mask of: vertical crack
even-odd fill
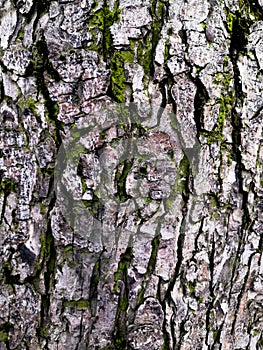
[[[213,308],[214,300],[215,298],[213,282],[214,270],[215,266],[214,264],[214,260],[216,252],[215,238],[215,234],[213,233],[211,245],[211,251],[209,257],[210,277],[209,285],[210,299],[209,306],[208,304],[206,315],[206,341],[205,339],[206,345],[210,346],[209,345],[209,335],[211,330],[210,319],[210,314]]]
[[[114,331],[113,336],[114,345],[116,349],[122,349],[126,348],[128,341],[127,337],[128,333],[127,326],[127,311],[129,303],[128,300],[129,290],[127,277],[128,275],[128,269],[132,260],[133,256],[132,252],[133,248],[129,246],[126,250],[121,256],[118,266],[118,270],[114,276],[115,282],[115,287],[114,285],[115,292],[119,292],[118,308],[115,320],[115,327]]]
[[[103,251],[100,255],[93,268],[92,275],[90,280],[89,299],[91,316],[95,318],[97,307],[98,287],[99,279],[100,281],[101,271],[101,257],[103,253]]]
[[[45,293],[41,295],[40,325],[39,326],[38,333],[39,337],[45,338],[45,332],[43,332],[49,325],[49,320],[50,298],[53,287],[53,283],[55,274],[56,262],[56,251],[55,242],[54,238],[52,234],[51,221],[50,214],[55,205],[56,199],[55,194],[50,202],[48,214],[47,213],[48,220],[48,224],[46,233],[42,235],[41,249],[43,252],[43,263],[42,270],[45,269],[44,276]],[[46,349],[48,349],[47,345],[46,343]]]

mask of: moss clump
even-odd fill
[[[236,101],[236,96],[234,88],[234,75],[229,73],[229,65],[228,58],[229,57],[225,56],[223,66],[223,72],[216,75],[216,81],[218,84],[222,84],[222,92],[220,98],[216,101],[219,105],[219,112],[216,125],[211,132],[207,133],[207,144],[209,145],[215,142],[223,142],[223,130],[227,117],[231,117]]]
[[[2,180],[0,184],[0,193],[3,193],[7,195],[11,193],[12,192],[16,192],[17,188],[17,184],[14,180],[7,178]]]
[[[103,204],[102,204],[100,199],[98,195],[94,192],[93,193],[93,198],[90,200],[82,200],[83,205],[88,209],[91,215],[99,220],[100,220],[101,214],[103,212],[104,208]]]
[[[102,45],[98,45],[96,44],[92,46],[92,50],[93,49],[103,55],[105,61],[107,61],[111,55],[112,47],[112,36],[110,31],[110,27],[116,22],[120,21],[120,16],[119,1],[115,1],[113,11],[110,10],[105,0],[102,8],[94,12],[89,21],[89,28],[91,29],[91,33],[96,37],[96,29],[98,28],[102,34]],[[97,41],[95,37],[95,41]]]
[[[47,326],[42,328],[39,330],[40,337],[41,336],[43,338],[47,337],[50,327],[50,325]]]
[[[192,282],[189,282],[188,287],[191,294],[194,294],[195,292],[196,285],[196,281]]]
[[[80,299],[82,300],[73,300],[69,301],[69,300],[64,301],[63,305],[64,307],[77,308],[79,310],[83,309],[87,309],[89,306],[89,301],[84,299]]]
[[[111,61],[111,66],[110,66],[112,74],[111,77],[111,87],[113,95],[117,101],[121,103],[125,102],[125,96],[127,84],[126,85],[125,67],[125,63],[130,63],[130,65],[133,61],[134,55],[132,52],[126,51],[122,50],[124,51],[115,51]]]
[[[152,247],[151,256],[150,256],[147,268],[147,274],[149,275],[153,273],[155,266],[158,252],[160,241],[160,236],[158,235],[156,235],[153,239],[151,243]]]
[[[179,166],[179,170],[177,175],[173,190],[173,192],[182,194],[187,195],[188,191],[188,180],[190,173],[190,167],[189,160],[185,154],[183,158],[181,161]]]
[[[36,105],[36,101],[35,101],[31,98],[30,97],[25,101],[25,105],[35,116],[37,112]]]
[[[217,341],[219,337],[219,331],[218,330],[214,330],[213,333],[214,342],[215,341]]]
[[[8,341],[9,338],[7,333],[4,331],[0,331],[0,342],[4,342]]]
[[[119,337],[117,334],[117,337],[114,342],[114,349],[119,350],[125,349],[126,347],[126,342],[127,344],[126,340],[123,335],[119,335]]]
[[[154,66],[153,65],[155,54],[156,49],[160,36],[164,21],[165,12],[167,4],[163,1],[153,0],[150,10],[151,15],[153,20],[151,24],[151,29],[143,41],[135,41],[131,40],[131,47],[135,50],[136,54],[136,59],[138,64],[142,66],[146,75],[149,74],[153,75]],[[172,35],[172,28],[168,28],[168,35]],[[168,56],[168,48],[167,46],[165,55],[167,60]]]
[[[227,21],[227,27],[229,32],[232,32],[233,28],[233,23],[235,19],[236,16],[233,13],[229,12],[228,11],[226,19]]]
[[[9,339],[9,333],[12,328],[13,330],[13,327],[11,323],[7,322],[6,322],[2,324],[0,324],[0,343],[5,342],[7,342]]]

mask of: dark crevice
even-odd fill
[[[211,350],[221,350],[222,348],[222,343],[220,341],[221,336],[224,324],[224,321],[223,321],[218,329],[214,330],[214,342],[211,347]]]
[[[175,350],[180,350],[183,343],[184,337],[187,333],[187,331],[185,329],[185,325],[187,321],[186,317],[185,319],[182,320],[180,324],[179,332],[180,336],[179,336],[177,341],[175,345]]]
[[[125,160],[122,165],[122,169],[121,173],[116,172],[115,179],[116,186],[117,188],[117,192],[115,195],[115,196],[120,202],[124,202],[130,198],[131,198],[128,194],[127,196],[126,187],[126,180],[129,173],[133,165],[134,160],[133,159],[131,160]]]
[[[186,51],[187,53],[189,45],[187,39],[187,30],[183,28],[179,31],[179,34],[181,38],[183,44],[184,44],[186,48],[185,52]]]
[[[91,315],[93,318],[96,314],[97,306],[98,286],[101,274],[101,257],[102,253],[101,253],[93,268],[92,275],[90,280],[89,299]]]
[[[153,274],[155,268],[157,257],[158,250],[160,242],[160,234],[156,234],[151,243],[152,247],[151,253],[148,264],[147,269],[146,275],[149,276]],[[159,226],[157,230],[159,231],[160,230],[161,222],[159,222],[158,225]]]
[[[198,78],[193,79],[193,80],[197,88],[194,100],[194,118],[197,130],[197,136],[198,138],[201,132],[204,128],[204,119],[203,121],[204,115],[204,108],[205,104],[209,101],[209,96],[207,91],[205,87],[200,78],[196,77]]]
[[[230,303],[232,296],[232,291],[235,281],[234,282],[235,274],[238,268],[239,262],[242,246],[242,240],[240,239],[239,241],[237,250],[235,254],[236,254],[233,262],[231,274],[230,283],[229,294],[228,299],[228,303]]]
[[[170,335],[167,330],[166,318],[165,320],[164,318],[162,326],[163,340],[164,344],[163,345],[162,350],[169,350],[170,339]],[[165,300],[162,300],[161,293],[162,295],[161,291],[163,286],[161,286],[165,283],[161,277],[159,277],[159,280],[157,292],[157,298],[162,308],[164,316],[165,314],[166,316],[166,304]]]
[[[167,91],[169,87],[169,84],[168,79],[163,79],[159,84],[159,88],[162,95],[162,101],[160,107],[164,109],[166,107],[168,98],[168,93]]]
[[[42,271],[44,268],[44,276],[45,294],[41,294],[41,299],[40,322],[39,328],[37,331],[39,338],[43,337],[43,329],[49,326],[50,320],[49,310],[50,306],[50,297],[52,292],[54,276],[55,276],[56,260],[56,251],[55,242],[54,238],[52,234],[51,222],[50,213],[54,207],[56,202],[55,194],[50,202],[48,214],[47,213],[48,221],[47,230],[43,237],[41,244],[41,249],[43,253],[42,264],[43,264]]]
[[[258,119],[263,119],[262,118],[263,105],[262,105],[253,116],[251,119],[252,120],[257,119],[259,116],[260,118]]]
[[[118,292],[119,296],[118,305],[118,309],[116,314],[115,323],[115,327],[114,332],[112,336],[113,337],[114,349],[125,349],[128,343],[127,315],[127,311],[129,304],[128,298],[129,298],[128,273],[128,269],[130,265],[133,258],[133,247],[127,247],[125,252],[120,256],[120,260],[118,265],[118,269],[114,276],[115,282],[115,287],[114,285],[115,292]]]
[[[214,261],[216,253],[216,249],[214,233],[213,234],[211,245],[211,250],[209,256],[209,267],[210,271],[209,290],[210,294],[209,299],[209,303],[207,308],[206,317],[206,345],[208,345],[208,340],[209,334],[211,330],[210,318],[210,314],[214,306],[214,301],[215,297],[214,290],[214,277],[213,279],[215,265]]]
[[[54,135],[54,139],[58,148],[61,144],[62,140],[61,141],[60,131],[63,127],[63,123],[57,119],[58,111],[58,107],[57,103],[52,100],[50,96],[49,91],[46,85],[44,74],[46,72],[56,81],[60,81],[60,77],[57,72],[53,67],[51,63],[48,58],[49,54],[46,42],[44,36],[36,42],[36,55],[35,59],[36,61],[33,74],[36,78],[37,87],[39,92],[43,95],[45,107],[48,113],[48,117],[51,123],[55,125]]]

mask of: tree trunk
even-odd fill
[[[0,191],[1,234],[0,349],[139,349],[262,349],[263,262],[262,258],[263,192],[262,159],[263,71],[263,0],[233,0],[152,0],[72,0],[64,1],[2,0],[0,17],[1,71],[0,117],[1,121],[1,156]]]

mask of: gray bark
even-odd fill
[[[0,5],[0,45],[1,93],[0,98],[1,142],[0,161],[0,211],[1,215],[0,238],[0,349],[185,349],[263,349],[262,289],[263,164],[262,131],[263,10],[263,0],[209,0],[200,1],[188,0],[119,0],[17,1],[1,0]]]

